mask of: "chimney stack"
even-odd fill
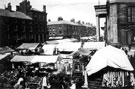
[[[4,9],[11,11],[12,11],[12,8],[11,3],[8,3],[8,4],[7,8]]]
[[[20,7],[18,6],[16,6],[16,11],[20,11]]]
[[[46,12],[46,5],[43,5],[43,12]]]

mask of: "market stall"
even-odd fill
[[[30,55],[34,54],[38,55],[42,53],[43,53],[42,46],[42,44],[38,43],[23,43],[18,47],[15,49],[20,53],[18,54],[25,55]]]
[[[11,62],[15,64],[19,64],[18,67],[15,68],[18,70],[19,74],[20,73],[24,75],[25,75],[26,85],[27,89],[28,88],[34,89],[41,88],[41,82],[44,75],[50,73],[54,71],[56,71],[54,67],[56,67],[52,64],[55,63],[57,60],[58,56],[53,56],[39,55],[41,56],[37,55],[29,56],[16,55],[15,57],[11,59]],[[22,63],[22,67],[21,65]]]
[[[94,80],[95,77],[95,81],[96,83],[98,82],[100,87],[116,88],[123,87],[129,87],[133,85],[134,83],[134,77],[133,70],[134,70],[128,58],[128,57],[123,50],[117,48],[109,45],[110,46],[107,46],[97,51],[92,57],[90,61],[86,67],[87,73],[89,77],[93,77],[94,78],[89,78],[89,80],[90,84],[94,83],[91,81]]]

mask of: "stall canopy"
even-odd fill
[[[58,43],[63,43],[72,42],[76,42],[78,40],[73,38],[72,38],[70,39],[65,39],[57,40]]]
[[[23,56],[18,55],[14,56],[11,60],[11,62],[31,62],[34,57],[35,56]]]
[[[83,48],[85,48],[91,50],[98,50],[104,47],[105,47],[105,42],[86,42],[83,44]]]
[[[60,43],[56,40],[52,40],[50,41],[46,41],[46,44],[56,44]]]
[[[123,50],[119,49],[109,45],[110,46],[107,46],[97,51],[92,57],[90,61],[86,67],[86,72],[87,70],[88,75],[93,75],[91,74],[95,73],[108,66],[110,67],[117,68],[129,71],[133,71],[134,70],[127,56]]]
[[[0,54],[0,60],[1,60],[10,55],[11,54],[5,53],[7,54]]]
[[[44,44],[44,46],[42,47],[44,51],[44,54],[53,55],[53,52],[56,46],[55,44]]]
[[[55,63],[57,60],[58,56],[35,56],[31,62],[34,63],[38,62],[41,63]]]
[[[39,43],[25,43],[21,44],[18,48],[17,46],[17,49],[36,49],[39,45]]]
[[[15,51],[11,48],[7,46],[3,47],[0,47],[0,52],[1,54],[6,53],[13,52]]]
[[[81,46],[81,42],[66,42],[64,43],[60,43],[60,44],[55,47],[58,48],[59,51],[77,51]]]
[[[58,56],[36,56],[38,55],[32,56],[23,56],[18,55],[14,56],[11,60],[11,62],[28,62],[33,63],[40,62],[51,63],[55,63],[57,60]]]
[[[84,55],[88,55],[92,52],[88,49],[84,48],[80,48],[76,51],[71,53],[70,56],[72,56],[76,54]]]

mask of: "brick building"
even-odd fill
[[[25,0],[23,1],[18,5],[20,6],[16,6],[16,11],[22,12],[31,17],[32,19],[32,29],[33,31],[32,32],[34,40],[34,42],[45,42],[48,38],[47,22],[47,18],[46,7],[47,6],[43,5],[43,11],[40,11],[34,8],[32,8],[31,4],[30,6],[30,1]]]
[[[20,6],[17,6],[16,11],[13,11],[10,2],[8,5],[5,9],[0,9],[0,46],[17,46],[23,43],[40,43],[45,42],[48,38],[47,22],[46,19],[47,17],[46,8],[47,7],[43,6],[43,11],[39,11],[31,7],[30,2],[26,0],[25,0],[20,3]]]
[[[26,33],[25,35],[26,31],[25,33],[26,30],[29,35],[32,27],[32,18],[28,16],[23,13],[15,11],[16,12],[11,11],[11,9],[9,8],[6,9],[8,10],[0,9],[0,46],[14,46],[26,40]],[[28,41],[28,38],[27,39]]]

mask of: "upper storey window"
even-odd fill
[[[135,6],[133,7],[129,7],[128,10],[128,22],[135,22]]]

